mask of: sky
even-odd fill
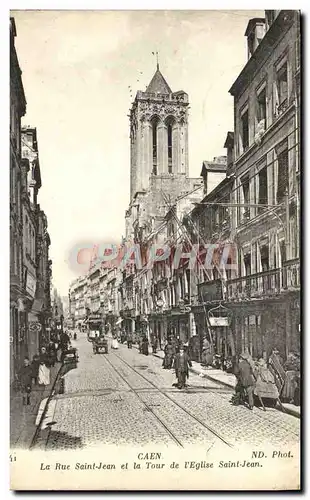
[[[124,222],[125,211],[129,203],[130,174],[129,122],[128,113],[137,90],[145,90],[156,69],[156,60],[152,52],[159,52],[160,69],[173,91],[183,90],[189,94],[189,171],[191,177],[199,177],[203,161],[227,153],[223,147],[227,132],[233,129],[233,99],[228,92],[247,60],[245,29],[250,18],[264,16],[264,11],[51,11],[12,11],[17,30],[16,45],[27,102],[27,112],[22,124],[37,127],[42,186],[39,193],[39,202],[48,219],[48,228],[51,238],[50,256],[53,262],[53,284],[61,295],[67,295],[70,283],[81,273],[73,262],[76,248],[83,248],[84,243],[118,242],[125,233]]]

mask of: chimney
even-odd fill
[[[248,59],[250,59],[254,53],[261,41],[265,34],[265,22],[266,24],[265,18],[254,18],[249,21],[245,34],[246,38],[247,37]]]

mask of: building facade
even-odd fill
[[[23,240],[22,217],[21,186],[21,118],[26,114],[26,100],[21,76],[21,72],[15,47],[16,27],[13,17],[10,20],[10,377],[13,382],[15,374],[20,364],[20,359],[25,355],[26,349],[25,322],[25,316],[23,303],[24,293],[23,260]]]
[[[26,102],[15,45],[16,29],[14,19],[10,18],[10,25],[10,355],[10,376],[13,383],[25,356],[32,358],[39,350],[42,344],[48,341],[48,323],[51,313],[50,293],[51,271],[52,262],[49,258],[50,239],[47,228],[47,217],[38,204],[38,195],[41,184],[41,179],[37,135],[36,129],[32,127],[21,127],[21,118],[26,114]]]
[[[269,355],[273,347],[277,347],[284,359],[292,349],[299,351],[300,343],[300,261],[299,257],[300,223],[300,120],[299,115],[300,93],[300,48],[299,37],[300,23],[298,11],[266,11],[266,17],[249,21],[246,33],[248,48],[248,61],[229,91],[234,98],[234,161],[230,171],[234,176],[234,185],[231,193],[232,211],[232,236],[238,248],[238,277],[228,281],[228,302],[234,314],[234,327],[238,349],[248,349],[253,356]]]
[[[145,92],[138,91],[130,112],[131,162],[131,201],[125,217],[126,229],[126,244],[134,243],[138,244],[143,254],[160,237],[164,237],[161,227],[165,228],[165,218],[177,198],[202,189],[202,180],[189,177],[188,154],[188,95],[183,91],[173,92],[164,78],[157,64],[157,69]],[[125,267],[120,288],[121,313],[127,330],[131,332],[144,330],[150,336],[150,328],[164,332],[155,322],[152,327],[149,322],[149,316],[156,308],[151,292],[153,276],[151,270],[139,273],[134,265]],[[163,332],[158,337],[163,338]]]

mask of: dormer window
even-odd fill
[[[254,18],[249,21],[245,34],[247,38],[248,48],[248,59],[250,59],[254,53],[261,41],[264,36],[265,32],[265,18]]]

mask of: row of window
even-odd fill
[[[272,122],[273,118],[276,118],[284,112],[288,106],[288,64],[286,59],[275,69],[275,79],[273,87],[273,110],[272,117],[269,116],[268,98],[267,93],[267,81],[263,82],[257,90],[255,97],[255,111],[254,115],[255,127],[255,134],[263,133],[266,129],[268,124]],[[240,113],[239,153],[241,154],[249,148],[250,144],[250,139],[253,143],[254,137],[250,138],[250,124],[249,103],[243,107]]]
[[[261,168],[254,176],[250,177],[250,172],[239,179],[241,185],[237,195],[238,203],[245,206],[238,208],[237,223],[242,223],[254,216],[254,217],[268,209],[268,205],[282,204],[289,189],[289,169],[288,150],[287,147],[276,155],[276,160]],[[277,161],[277,179],[276,183],[274,182],[275,170],[275,165]],[[276,192],[272,194],[268,188],[276,185]],[[258,207],[251,210],[251,205],[258,204]],[[268,179],[268,172],[269,174],[269,182]]]

